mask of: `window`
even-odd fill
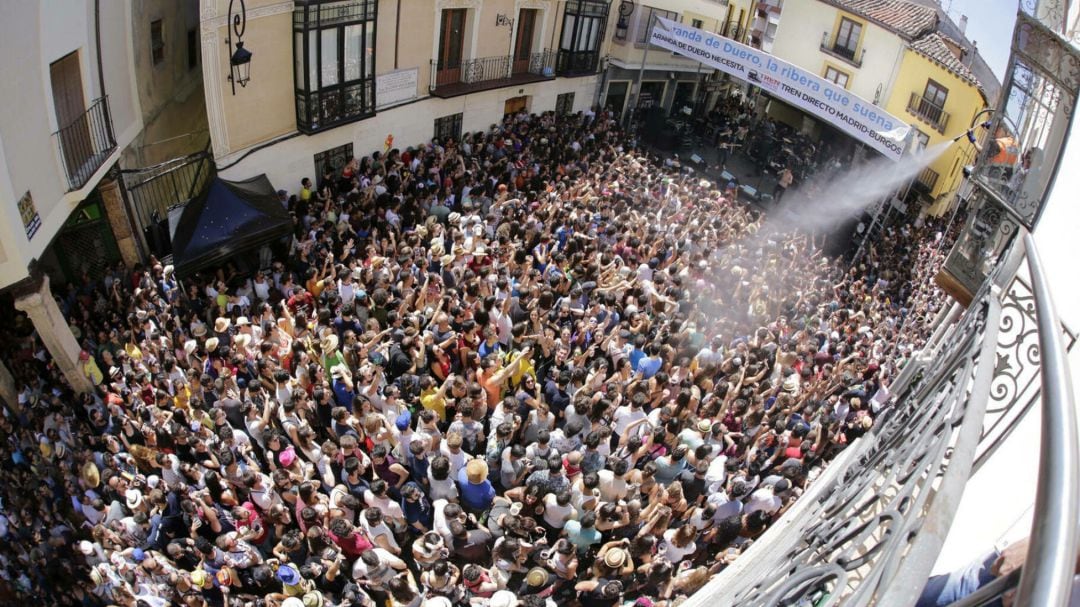
[[[637,29],[636,44],[645,44],[649,37],[651,29],[650,24],[656,25],[658,18],[664,18],[678,22],[678,12],[664,10],[648,7],[641,7],[644,9],[639,13]]]
[[[163,32],[162,19],[151,21],[150,33],[151,37],[151,45],[152,61],[153,65],[159,65],[164,61],[165,51],[165,46],[163,38]]]
[[[295,88],[297,127],[299,131],[309,134],[374,115],[375,102],[375,27],[377,16],[377,0],[295,0],[293,19],[294,84]]]
[[[188,69],[195,69],[198,65],[199,48],[198,33],[197,29],[188,29],[187,36],[187,47]]]
[[[917,153],[922,151],[926,149],[929,145],[930,140],[928,135],[920,130],[915,129],[915,152]]]
[[[323,173],[326,167],[330,167],[334,172],[336,176],[340,176],[342,170],[347,162],[353,158],[353,145],[352,142],[315,154],[314,159],[315,171],[314,175],[317,184],[322,179]]]
[[[555,110],[556,115],[567,115],[573,112],[573,107],[575,94],[574,92],[570,92],[557,95]]]
[[[923,97],[931,104],[939,110],[943,109],[949,92],[946,88],[932,80],[928,80],[925,89]]]
[[[599,51],[606,27],[606,21],[610,8],[608,0],[567,0],[564,16],[557,59],[557,70],[560,75],[570,76],[594,73],[599,65]]]
[[[847,89],[849,78],[848,74],[835,69],[827,65],[824,77],[825,79],[834,83]]]
[[[842,17],[833,47],[834,51],[850,59],[854,58],[861,34],[861,25],[853,21]]]
[[[441,143],[444,143],[451,139],[456,141],[461,139],[463,113],[458,113],[434,119],[434,133],[433,137]]]
[[[702,19],[692,19],[691,22],[691,26],[698,29],[702,29],[704,24]]]

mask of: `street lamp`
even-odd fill
[[[235,0],[230,0],[229,9],[229,16],[230,28],[227,35],[226,44],[231,50],[233,46],[233,37],[235,33],[235,50],[230,57],[230,72],[228,78],[232,87],[232,94],[236,94],[235,88],[237,84],[244,88],[250,79],[250,64],[252,56],[251,51],[245,49],[242,37],[246,28],[246,8],[244,0],[239,0],[240,12],[235,14],[233,10]]]

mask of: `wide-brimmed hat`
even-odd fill
[[[83,466],[80,473],[80,476],[86,485],[91,488],[97,488],[100,484],[100,473],[95,463],[91,461],[87,461]]]
[[[298,571],[290,565],[282,565],[277,569],[276,576],[283,584],[292,586],[300,583],[301,577]]]
[[[605,565],[613,569],[621,568],[625,564],[627,556],[625,551],[621,548],[612,548],[605,554],[604,561]]]
[[[214,329],[216,333],[223,333],[227,331],[231,324],[231,322],[228,318],[222,317],[218,317],[215,321]]]
[[[125,502],[128,508],[133,510],[139,508],[143,502],[142,492],[137,489],[132,488],[125,491]]]
[[[212,337],[206,341],[206,349],[208,353],[213,353],[218,349],[219,343],[219,339],[216,337]]]
[[[183,348],[186,355],[190,356],[197,348],[197,342],[193,339],[185,341]]]
[[[460,213],[456,212],[451,212],[448,216],[448,222],[451,224],[456,224],[460,222],[461,217]]]
[[[329,354],[336,350],[338,348],[339,340],[335,334],[328,334],[322,340],[320,346],[324,355]]]
[[[517,596],[512,592],[507,590],[499,590],[492,595],[488,602],[489,607],[516,607],[518,604]]]
[[[547,570],[541,567],[535,567],[530,569],[526,575],[526,581],[529,586],[533,588],[538,588],[548,583],[550,574]]]
[[[241,316],[236,319],[235,324],[237,327],[250,325],[249,319],[245,316]]]
[[[206,325],[202,322],[198,322],[193,325],[191,330],[194,337],[202,337],[206,335],[207,331]]]
[[[234,338],[234,342],[238,347],[245,348],[251,343],[252,339],[251,335],[247,334],[240,334]]]
[[[204,569],[197,569],[191,572],[191,580],[194,585],[199,588],[206,588],[210,582],[210,576]]]

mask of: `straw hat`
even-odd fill
[[[88,487],[93,488],[97,488],[100,484],[100,473],[96,465],[92,461],[88,461],[83,466],[80,473],[81,478]]]
[[[613,569],[621,568],[625,564],[627,556],[625,551],[621,548],[612,548],[605,554],[604,561],[605,565]]]
[[[191,572],[191,580],[194,585],[199,588],[206,588],[208,583],[210,582],[210,576],[204,569],[197,569]]]
[[[250,325],[249,319],[245,316],[241,316],[237,318],[235,323],[237,327]]]
[[[198,322],[192,326],[192,335],[195,337],[202,337],[206,335],[207,331],[206,325],[202,322]]]
[[[489,607],[515,607],[519,604],[516,596],[513,592],[506,590],[501,590],[494,593],[490,598],[488,603]]]
[[[218,349],[219,343],[219,338],[213,337],[206,341],[206,349],[208,353],[213,353]]]
[[[218,317],[215,322],[214,329],[216,333],[223,333],[227,331],[231,324],[231,322],[228,318],[222,317]]]
[[[488,477],[488,467],[486,463],[483,459],[477,458],[471,460],[467,463],[465,468],[468,481],[473,484],[480,484]]]
[[[238,347],[245,348],[250,344],[252,339],[251,335],[247,334],[240,334],[234,338],[234,342]]]
[[[197,343],[193,338],[192,340],[188,340],[184,343],[183,347],[185,354],[189,356],[192,355],[197,348]]]
[[[448,216],[448,222],[453,225],[459,223],[461,217],[460,213],[456,212],[451,212]]]
[[[338,349],[339,339],[335,334],[328,334],[322,340],[320,346],[324,355],[328,355]]]
[[[487,251],[485,245],[478,245],[475,249],[472,254],[477,257],[483,257],[487,256]]]

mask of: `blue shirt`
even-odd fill
[[[650,379],[659,371],[662,365],[662,359],[659,357],[645,357],[640,360],[636,366],[636,370],[642,372],[644,379]]]
[[[467,476],[465,466],[459,470],[458,477],[458,483],[460,491],[460,497],[463,503],[469,508],[475,511],[480,511],[488,509],[491,505],[495,496],[495,491],[491,483],[486,478],[480,484],[474,484],[470,482]]]

